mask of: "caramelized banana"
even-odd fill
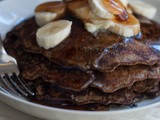
[[[36,21],[39,26],[42,26],[50,22],[61,18],[64,17],[67,9],[67,4],[64,2],[48,2],[46,3],[40,4],[35,10],[35,17]]]

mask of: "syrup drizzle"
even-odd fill
[[[124,21],[128,20],[128,13],[124,5],[118,0],[104,0],[102,1],[104,5],[107,9],[108,11],[109,9],[109,12],[113,14],[119,18],[120,20]]]

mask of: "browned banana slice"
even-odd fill
[[[35,17],[36,21],[39,26],[42,26],[54,20],[60,19],[61,18],[65,15],[67,8],[67,4],[64,2],[45,2],[47,3],[43,3],[38,6],[37,7],[35,10]]]

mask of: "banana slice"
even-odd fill
[[[136,18],[131,14],[129,14],[129,17],[127,21],[121,21],[115,20],[117,19],[111,20],[110,28],[109,26],[108,30],[119,35],[126,37],[131,37],[137,35],[140,31],[140,24],[137,18]]]
[[[66,3],[64,2],[49,2],[41,4],[35,9],[35,17],[36,23],[40,26],[42,26],[54,20],[60,19],[61,18],[65,15],[67,7]]]
[[[128,13],[131,14],[133,14],[133,12],[131,8],[129,7],[131,6],[127,6],[127,8],[126,8]]]
[[[151,5],[146,3],[139,0],[138,1],[136,0],[130,0],[129,3],[129,5],[133,11],[134,12],[143,16],[150,19],[153,19],[157,11],[157,8]]]
[[[75,1],[69,2],[68,4],[68,8],[71,13],[76,17],[83,20],[94,19],[99,18],[97,16],[93,14],[87,1],[83,0],[77,0]]]
[[[125,7],[127,4],[127,0],[88,0],[93,13],[102,18],[107,19],[113,19],[114,17],[114,15],[120,15],[125,13],[126,15],[126,11]]]
[[[129,17],[127,21],[119,21],[115,19],[109,20],[110,19],[106,20],[102,19],[100,20],[101,19],[97,20],[98,19],[90,20],[88,23],[86,20],[85,25],[86,29],[90,32],[93,33],[97,31],[102,29],[103,30],[107,30],[116,34],[120,35],[124,37],[131,37],[137,35],[140,31],[140,24],[138,20],[131,14],[129,14]]]
[[[104,0],[88,0],[89,3],[93,13],[102,18],[109,19],[113,19],[114,17],[114,15],[107,10],[102,1]]]
[[[48,12],[37,12],[39,13],[35,13],[35,17],[36,23],[40,26],[42,26],[56,19],[57,15],[56,13]]]
[[[111,20],[99,19],[93,19],[89,21],[84,21],[85,27],[86,28],[88,32],[94,33],[100,30],[108,30],[108,29],[112,23]]]
[[[37,42],[39,46],[44,48],[45,49],[53,48],[59,44],[66,38],[67,38],[71,31],[71,28],[72,22],[67,20],[61,20],[53,22],[47,24],[40,28],[38,30],[36,34]]]
[[[113,17],[112,19],[108,19],[96,16],[94,13],[92,13],[91,7],[89,5],[87,1],[83,0],[75,0],[77,1],[73,1],[69,2],[68,6],[69,9],[74,15],[75,16],[82,20],[85,25],[86,28],[88,32],[94,33],[102,29],[103,30],[108,30],[116,34],[126,37],[130,37],[136,35],[140,32],[140,26],[139,22],[133,15],[129,14],[129,17],[127,21],[122,21],[117,20],[113,14],[112,13]],[[128,4],[127,2],[129,1],[125,1],[126,6]],[[133,12],[128,8],[127,10],[131,12]],[[95,0],[91,1],[93,2],[97,1]]]
[[[96,19],[103,19],[101,18],[96,15],[91,11],[91,7],[90,7],[88,2],[85,0],[75,0],[77,1],[72,1],[68,3],[68,7],[69,9],[75,17],[76,17],[83,20]],[[126,6],[128,4],[128,0],[120,0],[123,1]],[[102,18],[105,19],[107,18]],[[112,16],[114,16],[113,14]]]
[[[128,0],[120,0],[122,4],[126,7],[128,6]]]

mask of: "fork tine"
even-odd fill
[[[0,78],[5,86],[10,90],[10,92],[18,96],[22,96],[9,84],[11,83],[7,82],[7,79],[4,79],[1,75]]]
[[[14,87],[22,94],[25,96],[28,96],[28,94],[19,87],[15,81],[14,83],[12,76],[10,76],[7,74],[4,75],[6,76],[8,80],[13,86]]]
[[[19,77],[20,76],[15,73],[12,74],[17,78],[18,81],[28,93],[32,96],[34,96],[34,94],[29,88],[28,86],[27,88],[25,81],[23,79]]]
[[[0,81],[0,91],[2,91],[8,94],[12,94],[10,92],[9,93],[6,87],[3,83],[1,79]]]
[[[0,89],[0,91],[2,91],[8,94],[12,94],[10,93],[1,86]]]
[[[22,96],[20,95],[24,96],[28,96],[29,95],[34,96],[34,92],[33,92],[29,89],[30,88],[26,86],[25,82],[23,82],[19,76],[19,71],[18,67],[16,63],[17,63],[15,59],[7,54],[3,46],[2,41],[1,34],[0,32],[0,65],[2,66],[1,68],[0,79],[4,85],[5,86],[4,89],[9,92],[16,94],[14,95]],[[1,59],[2,56],[3,59]],[[9,63],[11,64],[8,64]]]

